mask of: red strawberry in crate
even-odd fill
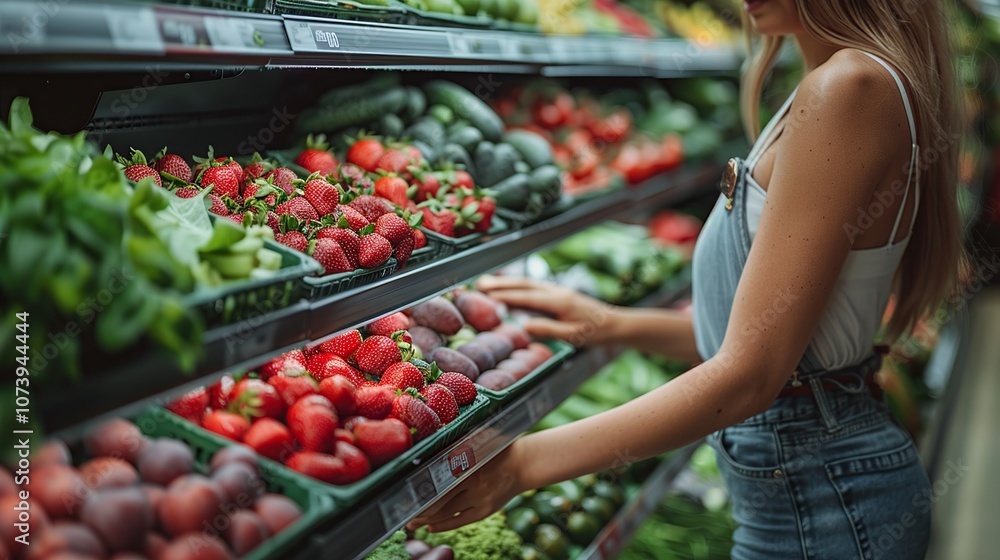
[[[415,250],[423,248],[427,245],[426,235],[421,230],[417,229],[413,231],[414,246],[413,249]]]
[[[394,332],[406,330],[410,325],[410,319],[403,313],[397,312],[377,320],[369,324],[367,328],[370,334],[375,335],[391,336]]]
[[[349,443],[341,442],[335,442],[333,454],[320,453],[311,451],[300,451],[291,456],[286,463],[287,467],[329,484],[342,485],[350,484],[362,479],[371,472],[371,466],[366,456],[357,448]]]
[[[264,160],[258,153],[254,153],[249,164],[243,169],[242,181],[244,184],[248,184],[262,178],[273,166]]]
[[[456,170],[454,173],[454,180],[453,187],[460,189],[475,189],[475,184],[473,178],[466,170]]]
[[[367,417],[357,414],[358,415],[351,416],[344,419],[342,423],[343,428],[348,430],[352,430],[358,425],[365,422],[370,421]],[[390,402],[389,410],[391,410],[391,404]]]
[[[334,437],[335,441],[343,442],[348,443],[352,445],[357,445],[357,441],[354,435],[350,430],[343,428],[338,428],[334,433]]]
[[[277,201],[277,194],[279,190],[276,186],[266,180],[261,179],[250,182],[244,186],[243,193],[243,199],[248,204],[257,201],[263,202],[266,207],[271,208],[275,206]]]
[[[225,166],[213,166],[204,170],[199,178],[199,184],[205,188],[213,186],[212,194],[222,197],[224,196],[236,201],[241,200],[240,195],[240,181],[241,175],[237,175],[231,167]]]
[[[320,217],[334,213],[340,201],[340,193],[336,186],[321,178],[317,177],[313,177],[305,182],[303,190],[305,199],[312,205]]]
[[[362,343],[362,337],[360,331],[355,329],[344,332],[321,343],[317,348],[322,352],[331,352],[345,358],[350,358]]]
[[[177,197],[182,198],[192,198],[198,195],[199,191],[198,189],[187,187],[175,189],[174,193]]]
[[[379,170],[391,173],[404,173],[411,162],[409,154],[397,149],[386,149],[376,164],[376,170]]]
[[[348,205],[356,210],[360,213],[371,223],[375,222],[381,215],[393,211],[392,203],[385,199],[373,195],[361,194],[351,201]]]
[[[404,153],[408,156],[410,163],[414,166],[419,166],[425,162],[424,156],[418,148],[412,145],[408,145],[403,148]]]
[[[235,381],[231,375],[227,374],[208,387],[209,401],[209,407],[215,409],[223,409],[227,407],[229,403],[228,395],[235,385]]]
[[[356,414],[369,419],[381,419],[387,417],[393,409],[393,402],[396,398],[393,388],[384,386],[359,387],[354,395],[356,407]]]
[[[419,441],[428,437],[442,427],[442,421],[434,411],[424,402],[417,393],[413,391],[404,393],[398,396],[393,403],[390,417],[399,419],[415,430],[414,441]]]
[[[321,381],[329,377],[336,376],[343,376],[350,380],[357,385],[368,381],[360,372],[339,355],[332,353],[322,353],[314,356],[310,359],[310,370],[314,378]]]
[[[393,247],[411,235],[412,230],[411,225],[407,220],[400,216],[392,213],[388,213],[379,217],[375,223],[375,232],[388,240]]]
[[[327,238],[315,240],[311,256],[324,267],[324,275],[340,273],[352,271],[355,268],[339,243],[333,239]]]
[[[193,178],[193,174],[189,165],[184,158],[176,154],[166,153],[166,147],[156,156],[152,167],[167,179],[176,179],[184,183],[190,183]]]
[[[208,392],[205,388],[199,388],[186,393],[176,400],[166,406],[167,410],[195,424],[200,425],[203,417],[209,405],[210,400]]]
[[[467,377],[461,373],[453,372],[445,372],[438,377],[435,382],[449,389],[455,397],[456,401],[459,406],[464,406],[472,404],[475,400],[478,393],[474,383]]]
[[[317,220],[319,220],[319,216],[315,208],[303,197],[293,197],[287,201],[276,206],[275,211],[278,215],[290,215],[301,221],[307,222]]]
[[[344,163],[339,166],[337,172],[331,176],[335,178],[346,186],[355,190],[359,191],[373,188],[373,181],[369,176],[367,171],[360,166],[352,163]]]
[[[308,249],[308,240],[302,232],[296,231],[290,231],[286,233],[279,233],[275,235],[275,241],[297,251],[305,253]]]
[[[327,227],[318,231],[316,235],[317,240],[328,238],[337,241],[340,245],[352,266],[352,269],[357,267],[357,263],[360,246],[360,238],[355,231],[346,227]]]
[[[292,194],[295,189],[293,182],[298,178],[295,172],[288,168],[280,167],[265,173],[264,178],[272,181],[274,185],[281,189],[288,194]]]
[[[333,405],[339,416],[346,418],[356,412],[357,406],[355,395],[357,388],[355,384],[347,377],[339,375],[336,375],[322,379],[319,385],[319,393],[328,399]]]
[[[347,205],[338,205],[338,211],[340,214],[346,221],[349,228],[356,232],[369,224],[370,222],[359,210]]]
[[[406,206],[409,201],[407,194],[409,186],[406,180],[394,174],[389,174],[378,178],[374,184],[374,194],[385,199],[400,207]]]
[[[397,244],[393,251],[393,256],[397,261],[400,267],[404,266],[412,254],[415,244],[413,232],[409,236]]]
[[[452,392],[444,386],[439,384],[433,384],[423,387],[420,391],[421,396],[423,396],[427,404],[438,416],[443,424],[448,424],[457,418],[459,411],[457,402]]]
[[[413,198],[417,202],[423,202],[429,199],[437,197],[441,188],[441,182],[434,173],[426,172],[418,175],[414,180],[413,185],[417,188]]]
[[[287,405],[291,406],[296,401],[305,396],[318,393],[318,382],[312,376],[305,374],[294,376],[280,374],[272,377],[268,380],[269,384],[276,388],[279,394]]]
[[[125,158],[119,155],[116,159],[120,164],[124,166],[124,174],[130,181],[137,182],[150,176],[157,186],[162,186],[162,181],[159,173],[147,164],[147,160],[142,152],[132,149],[130,158]]]
[[[311,451],[327,452],[332,449],[334,442],[334,432],[339,426],[338,416],[329,400],[319,395],[314,395],[297,401],[289,408],[286,418],[286,422],[293,436],[302,448]]]
[[[304,354],[301,350],[293,350],[283,354],[276,358],[266,363],[259,368],[258,375],[261,379],[266,380],[276,375],[295,376],[300,376],[306,372],[307,360]]]
[[[410,428],[401,420],[394,418],[390,418],[382,420],[372,420],[355,426],[353,433],[357,446],[366,454],[374,469],[401,455],[412,447],[413,441]]]
[[[413,388],[418,390],[424,387],[424,379],[423,375],[415,365],[409,362],[398,362],[388,367],[382,375],[379,385],[386,386],[401,390],[409,388]]]
[[[391,364],[407,360],[412,356],[412,346],[408,343],[402,341],[402,333],[396,333],[392,337],[377,335],[370,336],[364,340],[355,354],[355,360],[360,369],[369,373],[381,375]]]
[[[462,203],[462,212],[466,220],[472,223],[473,231],[483,233],[487,232],[492,225],[492,221],[496,208],[496,203],[494,199],[479,192],[476,196],[467,196]]]
[[[291,456],[294,448],[294,437],[288,428],[280,422],[271,418],[261,418],[252,424],[243,437],[243,442],[259,454],[263,456],[279,462],[286,458]]]
[[[201,426],[207,430],[237,442],[242,442],[246,433],[250,428],[250,421],[244,416],[224,410],[212,410],[206,413]]]
[[[307,138],[306,147],[296,158],[295,163],[313,173],[318,173],[324,176],[335,173],[339,164],[334,155],[329,150],[329,145],[326,141],[326,136],[321,134],[316,136],[309,135]]]
[[[211,192],[208,196],[211,202],[209,212],[221,216],[228,216],[230,212],[224,201],[218,196]]]
[[[358,260],[359,266],[363,268],[372,268],[380,266],[388,261],[392,254],[393,250],[391,243],[382,236],[376,233],[371,233],[365,234],[363,229],[360,241]]]
[[[228,399],[231,404],[238,404],[238,412],[245,413],[246,416],[259,416],[271,418],[281,418],[287,406],[285,402],[274,387],[260,379],[244,378],[236,383],[230,392]]]
[[[385,152],[385,148],[376,138],[360,138],[351,145],[347,152],[346,157],[347,162],[357,165],[369,172],[374,172],[378,167],[379,162]]]

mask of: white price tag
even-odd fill
[[[219,50],[242,52],[258,50],[263,45],[255,43],[255,28],[251,22],[234,18],[214,17],[204,17],[205,28],[214,49]]]
[[[451,472],[449,457],[445,456],[435,462],[429,466],[429,470],[434,486],[438,493],[444,492],[448,488],[455,482],[456,478]]]
[[[104,11],[107,24],[112,41],[116,49],[134,52],[153,52],[160,53],[164,52],[164,45],[158,29],[156,18],[152,8],[143,8],[131,9],[118,5],[114,6],[107,6]]]
[[[418,498],[411,485],[407,483],[400,492],[379,503],[379,506],[386,529],[398,526],[416,514],[419,508]]]
[[[450,48],[453,55],[467,55],[473,52],[472,42],[465,35],[458,33],[448,33],[447,36]]]

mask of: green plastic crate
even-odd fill
[[[421,226],[420,228],[425,234],[429,243],[433,242],[438,245],[438,257],[446,257],[480,243],[486,234],[480,233],[475,233],[459,238],[448,237]],[[502,233],[508,229],[507,223],[499,217],[494,215],[491,226],[487,233],[489,235],[494,235]]]
[[[319,263],[304,254],[269,240],[265,240],[265,247],[279,253],[282,258],[282,266],[271,278],[241,281],[210,288],[201,287],[183,297],[182,302],[187,307],[197,309],[204,318],[208,328],[228,324],[264,314],[287,307],[302,297],[302,280],[321,270]]]
[[[435,242],[428,240],[428,244],[420,249],[414,250],[405,266],[408,268],[413,268],[435,260],[439,255],[439,245]]]
[[[382,4],[366,3],[349,0],[275,0],[273,7],[274,12],[279,14],[317,16],[344,20],[402,24],[406,21],[407,13],[400,4],[392,0],[387,0]]]
[[[575,348],[570,344],[560,340],[540,341],[554,351],[552,356],[531,372],[505,389],[499,390],[493,390],[478,386],[479,390],[492,398],[495,404],[508,401],[517,396],[530,386],[541,379],[575,352]]]
[[[316,277],[306,277],[302,279],[305,297],[310,300],[314,300],[362,286],[383,278],[395,271],[397,267],[397,261],[391,257],[384,265],[369,269],[360,269],[355,271]]]
[[[284,495],[296,502],[302,510],[302,516],[293,524],[277,535],[273,536],[242,558],[244,560],[268,560],[284,558],[290,555],[299,543],[309,538],[313,531],[331,517],[335,511],[335,500],[329,495],[313,491],[311,480],[267,460],[260,460],[260,471],[262,478],[267,484],[268,491]],[[176,439],[185,442],[195,454],[196,470],[206,474],[211,457],[220,449],[232,445],[231,441],[194,426],[185,420],[159,407],[152,407],[138,417],[135,422],[146,436]]]

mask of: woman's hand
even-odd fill
[[[477,288],[509,306],[536,310],[549,314],[553,318],[533,318],[524,325],[528,333],[537,338],[558,338],[577,346],[592,344],[603,344],[615,342],[615,335],[618,313],[618,308],[572,290],[554,284],[516,277],[483,276],[476,283]]]
[[[431,532],[437,532],[451,530],[482,519],[501,509],[514,497],[525,490],[523,473],[526,467],[519,453],[519,441],[515,442],[453,489],[436,503],[407,524],[407,528],[411,530],[426,525]]]

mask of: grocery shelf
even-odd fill
[[[627,544],[629,540],[645,519],[657,509],[663,497],[671,487],[675,479],[688,463],[695,450],[702,444],[702,439],[670,454],[653,472],[634,495],[601,531],[595,539],[575,560],[603,560],[615,558]]]
[[[741,58],[734,47],[700,45],[684,39],[647,39],[619,36],[555,36],[499,30],[446,27],[419,27],[291,15],[258,14],[149,3],[128,3],[109,0],[60,3],[0,2],[0,31],[7,40],[0,47],[0,69],[16,72],[147,71],[148,63],[156,63],[158,68],[193,70],[224,67],[380,68],[535,73],[550,67],[575,67],[572,73],[666,77],[680,74],[736,72]]]
[[[301,559],[327,558],[334,560],[362,558],[382,541],[484,464],[488,462],[568,397],[583,383],[619,354],[622,349],[613,347],[588,347],[577,352],[519,398],[492,415],[479,426],[431,459],[420,464],[417,469],[359,507],[332,521],[327,527],[318,529],[311,540],[302,544],[295,557]],[[639,306],[658,307],[678,300],[690,293],[690,282],[679,282],[639,301]]]

